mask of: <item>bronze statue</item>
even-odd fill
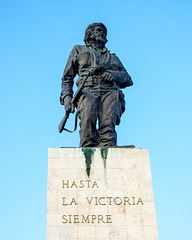
[[[76,113],[80,120],[80,147],[105,147],[116,146],[117,142],[117,135],[115,129],[115,125],[119,125],[121,116],[125,110],[125,104],[124,95],[120,88],[125,88],[133,85],[131,78],[119,59],[115,54],[109,52],[105,45],[107,41],[107,30],[104,24],[100,23],[93,23],[88,26],[86,30],[84,39],[85,45],[76,45],[72,50],[69,56],[62,79],[62,88],[60,100],[61,104],[65,106],[66,114],[60,126],[60,133],[64,128],[65,123],[70,113],[75,111],[74,105],[77,109]],[[76,82],[78,89],[73,97],[73,89],[74,79],[77,73],[79,77]],[[97,126],[97,120],[98,122],[98,129]]]

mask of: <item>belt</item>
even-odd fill
[[[100,83],[100,76],[99,76],[93,75],[95,76],[89,76],[86,82],[85,81],[85,85],[87,83],[97,84]]]
[[[94,76],[89,76],[86,81],[84,85],[84,87],[89,87],[94,86],[100,84],[107,85],[105,86],[115,87],[115,88],[117,87],[117,83],[115,81],[111,82],[104,82],[104,83],[100,80],[100,76],[96,76],[98,75]],[[77,86],[81,85],[81,82],[84,80],[79,79],[78,78]]]
[[[94,76],[89,76],[84,84],[84,87],[91,87],[97,85],[101,83],[102,85],[102,81],[100,81],[100,75],[92,75]],[[103,83],[103,85],[115,88],[116,89],[120,88],[119,87],[119,84],[115,81],[111,82],[107,82]],[[76,82],[77,86],[81,85],[82,82],[84,78],[82,77],[80,77]]]

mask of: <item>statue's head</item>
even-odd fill
[[[107,33],[107,29],[104,24],[100,23],[95,23],[88,25],[88,26],[85,32],[84,43],[85,41],[86,46],[90,46],[91,43],[95,41],[97,41],[102,44],[103,44],[104,46],[107,41],[107,37],[106,39]]]

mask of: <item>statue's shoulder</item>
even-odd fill
[[[115,59],[119,59],[115,53],[110,53],[112,58]]]
[[[70,57],[68,58],[73,58],[71,59],[76,58],[81,54],[81,53],[86,51],[86,46],[84,45],[75,45],[72,49],[70,53]]]
[[[120,63],[120,60],[115,53],[110,53],[111,57],[111,61],[117,64]]]
[[[87,50],[86,45],[75,45],[72,50],[74,52],[80,53],[86,51]]]

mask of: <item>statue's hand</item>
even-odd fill
[[[64,99],[64,101],[65,111],[68,112],[74,113],[75,110],[73,106],[72,105],[72,97],[69,95],[67,95]]]
[[[113,80],[113,75],[112,74],[108,72],[104,72],[100,77],[101,81],[105,82],[109,81],[109,82]]]

